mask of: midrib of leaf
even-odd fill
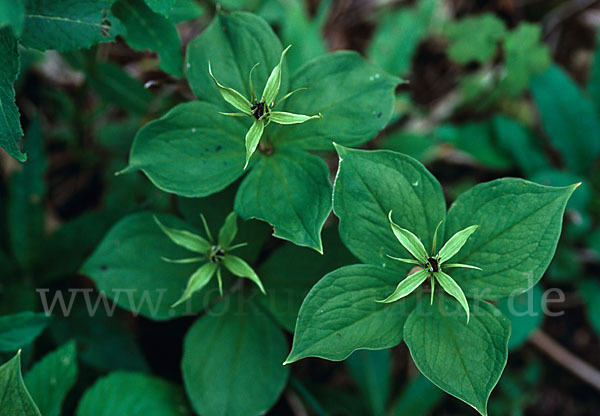
[[[34,14],[25,14],[26,18],[53,20],[63,21],[71,23],[81,24],[101,28],[105,27],[100,23],[96,23],[78,19],[74,19],[65,17]]]

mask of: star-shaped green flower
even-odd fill
[[[406,259],[388,256],[393,259],[406,263],[417,265],[421,269],[409,275],[402,281],[398,285],[394,292],[385,299],[377,302],[390,303],[396,301],[410,294],[420,286],[426,279],[430,277],[431,289],[431,304],[433,300],[436,280],[445,291],[457,300],[466,312],[468,324],[469,318],[469,307],[465,296],[462,290],[452,277],[445,273],[442,269],[455,268],[459,267],[482,270],[478,267],[465,264],[447,264],[446,262],[459,252],[468,239],[477,229],[479,225],[472,225],[454,234],[434,256],[436,249],[437,232],[441,223],[437,227],[434,233],[431,256],[429,255],[419,238],[408,230],[400,227],[392,221],[392,210],[388,217],[394,234],[405,249],[412,255],[414,259]]]
[[[281,85],[282,73],[281,67],[284,57],[291,45],[282,52],[279,64],[274,67],[266,83],[260,101],[257,97],[252,82],[252,74],[258,63],[251,69],[249,77],[249,85],[251,93],[250,101],[240,93],[232,88],[228,88],[220,84],[213,75],[209,61],[209,73],[211,77],[225,101],[226,101],[241,112],[239,113],[220,113],[229,116],[245,116],[255,119],[247,133],[245,138],[246,152],[246,161],[244,169],[248,166],[249,160],[259,144],[261,137],[266,126],[272,122],[284,125],[295,124],[300,124],[312,119],[322,118],[321,114],[311,116],[286,112],[272,111],[276,106],[296,92],[305,88],[301,88],[288,93],[277,102],[275,101]]]
[[[237,233],[237,215],[233,212],[227,216],[219,232],[218,239],[214,240],[203,216],[202,218],[208,240],[189,231],[176,229],[164,226],[155,215],[154,220],[172,242],[195,253],[201,254],[201,256],[174,260],[162,257],[164,261],[183,264],[201,262],[206,262],[191,275],[183,294],[179,300],[172,305],[172,308],[186,301],[195,293],[208,284],[213,275],[217,274],[219,293],[223,295],[221,269],[221,265],[225,266],[231,273],[239,277],[251,279],[265,295],[264,288],[258,276],[250,266],[242,259],[229,253],[237,248],[244,247],[246,243],[231,245]]]

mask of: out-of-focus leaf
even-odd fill
[[[368,350],[363,350],[355,351],[352,355],[347,358],[345,362],[351,375],[369,406],[371,415],[376,416],[383,415],[385,412],[390,393],[391,385],[391,354],[389,349],[372,351]]]
[[[592,101],[596,108],[597,113],[600,114],[600,31],[598,31],[596,39],[596,49],[594,55],[592,66],[590,72],[589,78],[589,82],[587,87]]]
[[[591,325],[598,334],[600,334],[600,282],[590,277],[579,284],[579,294],[584,298],[586,305],[586,311],[588,319]]]
[[[97,94],[107,101],[115,104],[127,111],[138,114],[145,114],[154,96],[146,89],[136,79],[131,76],[120,67],[111,63],[103,62],[96,65],[92,70],[87,73],[87,81]]]
[[[26,4],[25,23],[20,43],[27,47],[42,50],[54,49],[64,51],[87,48],[97,43],[113,41],[116,35],[121,33],[122,27],[110,12],[113,0],[28,0]]]
[[[187,21],[197,19],[204,15],[205,11],[201,5],[194,0],[175,0],[173,7],[170,11],[168,16],[169,20],[176,24]]]
[[[16,314],[0,316],[0,352],[12,352],[24,347],[33,341],[45,329],[49,322],[48,316],[42,314],[38,314],[31,312],[24,312]]]
[[[19,111],[15,103],[15,91],[13,85],[19,73],[19,53],[16,39],[10,28],[4,27],[0,29],[0,135],[0,146],[6,150],[9,155],[22,162],[26,161],[26,155],[20,152],[17,142],[23,135],[19,119]]]
[[[153,12],[161,14],[168,17],[168,16],[174,7],[177,0],[144,0],[148,6]]]
[[[425,376],[420,375],[409,382],[400,395],[393,407],[393,416],[424,416],[430,413],[432,409],[438,405],[444,397],[443,391],[430,382]]]
[[[183,77],[183,60],[179,36],[174,24],[165,17],[150,10],[143,0],[119,0],[112,6],[112,11],[122,22],[126,29],[126,34],[123,35],[127,43],[135,50],[144,50],[149,49],[158,53],[160,60],[159,67],[166,72],[177,77]]]
[[[7,26],[11,28],[15,36],[19,36],[23,28],[25,11],[24,0],[0,0],[0,28]]]
[[[597,114],[593,105],[569,76],[561,69],[555,65],[533,79],[532,86],[532,93],[539,112],[543,128],[554,146],[560,153],[565,163],[572,171],[585,174],[600,154],[600,124]]]
[[[402,131],[400,131],[385,137],[380,146],[382,149],[391,150],[405,154],[414,158],[422,162],[430,161],[435,155],[436,144],[433,139],[428,136],[415,133],[409,133]]]
[[[542,304],[543,300],[543,290],[538,286],[534,286],[526,292],[519,295],[511,295],[510,297],[500,300],[497,307],[511,322],[511,332],[508,344],[509,351],[518,348],[524,344],[532,333],[534,331],[539,328],[544,318],[543,308]]]
[[[74,342],[69,342],[55,351],[48,354],[41,360],[34,365],[25,377],[25,383],[30,393],[38,407],[44,416],[60,416],[63,401],[68,393],[74,385],[76,380],[78,371],[77,362],[76,346]]]
[[[455,21],[449,23],[443,33],[449,37],[450,45],[448,52],[451,58],[460,63],[465,64],[472,61],[484,62],[492,58],[497,48],[498,43],[502,38],[506,31],[505,25],[499,18],[492,14],[487,13],[476,16],[471,16]]]
[[[373,39],[368,49],[367,56],[391,74],[402,75],[407,72],[410,67],[412,57],[420,41],[426,36],[429,29],[436,20],[437,5],[440,3],[435,0],[420,0],[415,7],[403,7],[392,12],[386,11],[383,16],[374,34]]]
[[[42,129],[40,119],[36,117],[30,125],[26,135],[24,147],[29,155],[27,163],[23,164],[20,171],[16,172],[11,180],[10,197],[8,206],[9,234],[12,254],[17,260],[22,269],[31,270],[38,258],[44,230],[43,199],[45,192],[44,174],[46,167]]]

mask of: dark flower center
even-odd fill
[[[429,257],[427,261],[429,266],[429,270],[432,272],[438,272],[439,270],[439,266],[438,262],[435,258],[431,257]]]
[[[264,114],[269,112],[268,108],[265,104],[264,102],[259,102],[254,104],[251,108],[252,111],[254,116],[257,120],[261,118]]]
[[[212,246],[210,251],[209,254],[209,258],[210,262],[214,263],[218,263],[222,261],[225,255],[225,253],[223,249],[219,246]]]

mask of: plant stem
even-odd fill
[[[530,337],[530,342],[559,364],[599,391],[600,391],[600,371],[593,367],[589,364],[574,355],[569,351],[555,341],[548,335],[542,331],[537,331]]]

